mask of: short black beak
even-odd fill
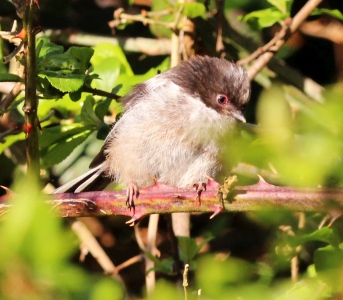
[[[231,111],[230,113],[235,119],[244,123],[246,123],[246,120],[242,113],[243,112],[237,111],[233,112]]]

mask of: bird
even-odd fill
[[[101,150],[91,163],[89,171],[56,189],[54,193],[90,191],[103,190],[109,183],[114,182],[123,186],[126,190],[127,206],[134,211],[135,207],[135,201],[139,195],[139,189],[152,186],[157,182],[168,186],[180,188],[196,188],[198,195],[205,189],[209,178],[215,178],[220,171],[222,167],[219,157],[221,150],[220,142],[224,135],[232,130],[237,122],[245,122],[243,112],[250,98],[250,82],[247,74],[241,66],[226,59],[206,56],[195,56],[164,72],[159,74],[148,80],[133,87],[131,91],[120,99],[124,109],[123,115],[114,125],[108,135]]]

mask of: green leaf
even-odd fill
[[[266,27],[269,27],[276,23],[281,21],[287,18],[289,14],[286,14],[274,8],[269,8],[261,10],[255,11],[254,11],[244,16],[241,20],[249,24],[252,28],[256,30],[260,30]]]
[[[158,272],[164,273],[168,275],[170,275],[174,274],[173,270],[174,260],[171,258],[161,260],[154,256],[149,252],[145,252],[145,254],[148,258],[154,262],[154,268],[151,269],[146,272],[149,272],[153,270],[154,270]]]
[[[194,258],[201,248],[213,238],[208,238],[206,239],[198,245],[195,239],[186,237],[179,236],[177,237],[178,241],[178,245],[180,250],[180,258],[183,262],[188,263],[190,263]]]
[[[52,55],[61,54],[62,54],[64,50],[63,46],[52,43],[49,38],[45,37],[42,37],[38,39],[36,45],[37,43],[36,50],[37,54],[37,58],[41,58]]]
[[[53,87],[60,91],[64,93],[69,92],[75,92],[79,90],[83,85],[86,77],[86,75],[80,74],[70,74],[59,72],[48,71],[44,73],[46,74],[39,74],[40,79],[41,78],[46,78]]]
[[[276,8],[283,13],[286,13],[287,11],[287,3],[291,1],[288,0],[267,0],[268,2]]]
[[[337,9],[329,10],[331,9],[320,8],[316,8],[312,13],[311,15],[317,15],[326,14],[331,16],[341,21],[343,21],[343,14]]]
[[[0,142],[0,154],[13,144],[21,140],[25,140],[25,134],[23,133],[19,133],[21,134],[11,135],[10,135],[5,138],[5,142],[3,143]]]
[[[188,17],[189,18],[195,18],[200,17],[205,19],[206,17],[206,8],[204,4],[203,3],[195,2],[186,2],[188,3],[178,4],[178,6],[183,5],[183,9],[182,14]]]
[[[80,74],[84,74],[89,67],[91,58],[94,54],[94,50],[92,48],[88,47],[81,47],[71,46],[65,53],[66,56],[70,56],[78,61],[78,66]]]
[[[121,68],[122,66],[119,60],[114,57],[108,57],[110,58],[105,58],[101,61],[100,61],[95,65],[94,66],[94,72],[99,75],[99,80],[94,80],[91,85],[94,89],[95,88],[109,92],[111,92],[114,86],[117,85],[118,79],[121,72]],[[122,73],[125,74],[127,73]]]
[[[313,232],[309,234],[303,235],[300,239],[300,244],[305,243],[311,241],[319,241],[327,243],[335,247],[338,247],[340,242],[340,238],[339,234],[336,229],[325,227],[322,228]]]
[[[38,47],[39,52],[38,57],[37,71],[38,75],[38,90],[43,93],[44,97],[55,98],[62,96],[60,94],[49,87],[49,85],[63,93],[70,93],[77,92],[84,84],[87,77],[85,73],[89,66],[90,60],[94,52],[94,50],[88,47],[70,47],[65,53],[61,53],[61,49],[55,46],[45,39],[44,39],[39,42]],[[50,46],[53,50],[49,50]]]
[[[76,123],[65,125],[52,127],[43,129],[43,133],[40,137],[41,156],[43,160],[43,165],[46,167],[50,167],[61,162],[80,144],[87,139],[89,135],[93,132],[89,126],[85,126],[81,124]]]
[[[113,58],[119,61],[121,68],[121,73],[124,73],[130,75],[134,75],[134,74],[129,63],[128,62],[124,53],[120,47],[109,43],[100,43],[94,47],[95,52],[91,60],[92,65],[95,67],[104,60],[109,58]]]
[[[95,127],[95,128],[99,127],[102,122],[101,121],[95,113],[93,109],[95,102],[94,98],[92,96],[88,96],[84,102],[82,107],[81,114],[81,119],[84,124],[87,125],[91,127]]]
[[[23,79],[20,77],[14,74],[6,73],[1,73],[0,71],[0,82],[23,82]]]
[[[96,136],[97,138],[97,139],[101,140],[105,140],[109,133],[111,129],[111,127],[105,123],[101,123],[99,127],[98,126],[98,131]]]
[[[112,101],[112,99],[107,98],[107,99],[99,101],[96,105],[95,109],[95,113],[97,117],[101,120],[103,120],[104,117],[107,113],[110,105]]]
[[[329,246],[317,249],[314,253],[314,257],[313,258],[316,272],[319,278],[321,279],[327,284],[332,287],[341,287],[341,270],[343,263],[343,250],[337,247],[333,247],[329,245]]]

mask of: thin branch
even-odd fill
[[[101,90],[89,87],[90,86],[84,86],[83,89],[84,92],[88,92],[94,94],[92,95],[96,95],[106,97],[111,99],[118,100],[122,97],[121,96]]]
[[[248,71],[248,75],[251,80],[256,76],[258,72],[262,70],[274,56],[277,51],[283,46],[290,36],[290,35],[294,33],[307,18],[312,12],[323,0],[310,0],[306,2],[306,3],[293,18],[290,25],[286,27],[277,35],[273,41],[273,51],[263,52],[265,53],[261,54]],[[283,30],[288,29],[290,30]]]
[[[122,278],[118,275],[118,271],[115,266],[105,252],[96,239],[86,226],[81,220],[77,220],[72,223],[71,228],[79,238],[81,242],[82,247],[85,247],[87,251],[89,251],[103,269],[105,272],[105,274],[111,274],[112,277],[121,282],[122,282]]]
[[[24,87],[24,84],[21,82],[16,82],[13,87],[11,91],[1,100],[0,105],[0,110],[5,110],[9,108],[19,94],[23,91]],[[20,67],[18,71],[18,75],[19,77],[23,77],[24,76],[25,68],[23,65],[20,65]]]
[[[134,256],[122,263],[116,267],[117,271],[118,272],[119,272],[124,269],[134,264],[142,261],[144,257],[142,256],[144,255],[140,254],[135,256]]]
[[[223,29],[224,9],[224,0],[216,0],[217,11],[216,18],[216,53],[219,54],[225,49],[223,42]]]
[[[136,38],[128,37],[117,37],[119,36],[110,37],[95,35],[87,34],[79,32],[74,32],[59,30],[54,30],[48,29],[38,35],[39,36],[45,36],[50,38],[53,42],[70,45],[94,46],[100,43],[104,42],[120,46],[127,52],[142,53],[153,56],[158,55],[169,55],[171,46],[170,39],[163,38],[159,39],[145,38],[140,37]]]
[[[124,13],[124,9],[122,8],[118,8],[114,13],[114,20],[109,22],[110,27],[112,28],[117,27],[121,24],[125,24],[129,22],[140,22],[144,24],[145,25],[149,24],[154,25],[160,25],[166,28],[174,29],[175,27],[175,22],[165,22],[154,18],[154,19],[149,18],[150,15],[145,13],[143,14],[139,14],[135,15],[129,14]],[[169,14],[173,13],[169,10]]]

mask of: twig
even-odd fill
[[[117,280],[122,282],[122,278],[118,275],[118,271],[115,266],[105,252],[98,242],[86,226],[81,220],[77,220],[72,223],[71,227],[80,240],[82,244],[82,246],[86,248],[98,262],[105,272],[105,274],[109,274]]]
[[[288,82],[302,91],[308,96],[313,99],[320,102],[323,100],[322,93],[324,88],[310,78],[305,76],[295,69],[286,64],[283,60],[273,57],[269,63],[268,62],[268,67],[286,81]],[[259,46],[253,39],[245,36],[232,27],[228,21],[224,18],[224,28],[225,32],[231,40],[238,44],[245,49],[250,52],[254,52]]]
[[[259,72],[264,68],[273,57],[278,50],[283,46],[291,34],[295,32],[311,13],[323,0],[310,0],[306,2],[306,3],[293,18],[291,23],[289,26],[289,33],[284,30],[279,34],[275,37],[275,41],[273,41],[273,52],[265,52],[259,56],[259,57],[249,69],[248,72],[249,79],[253,79],[257,74]]]
[[[224,1],[222,0],[216,0],[217,11],[216,18],[216,50],[217,54],[220,54],[225,48],[223,42],[223,21],[224,17],[223,13],[224,9]]]
[[[120,24],[124,24],[131,21],[132,22],[140,22],[144,24],[144,25],[148,24],[159,25],[163,26],[167,28],[174,29],[175,25],[174,26],[174,22],[166,22],[155,19],[151,19],[142,14],[134,15],[124,13],[124,9],[122,8],[118,8],[114,13],[114,21],[109,22],[111,26],[109,27],[116,27],[120,25]]]
[[[183,285],[182,283],[184,290],[184,299],[187,300],[188,298],[187,288],[188,286],[188,275],[189,265],[187,264],[185,264],[183,275]]]
[[[122,97],[121,96],[101,90],[89,87],[90,86],[84,86],[83,89],[84,92],[88,92],[94,94],[92,95],[97,95],[106,97],[112,99],[118,100]]]
[[[52,41],[68,45],[73,45],[94,46],[100,43],[104,42],[120,46],[127,52],[137,52],[147,54],[152,56],[159,55],[170,55],[171,44],[169,39],[162,39],[142,38],[120,37],[116,36],[112,37],[101,36],[68,31],[48,29],[38,35],[39,36],[45,36],[49,37]]]
[[[152,214],[149,218],[148,232],[147,239],[146,251],[152,254],[152,255],[156,255],[156,253],[160,254],[156,246],[156,237],[158,229],[159,214]],[[147,294],[149,296],[151,296],[155,288],[155,272],[156,271],[152,270],[155,266],[153,261],[145,255],[144,257],[145,263],[145,270],[146,274],[145,275]]]
[[[121,270],[126,268],[130,266],[143,260],[144,256],[141,254],[134,256],[122,263],[116,267],[117,272],[120,272]]]
[[[159,257],[160,253],[156,246],[156,238],[158,226],[159,214],[151,214],[149,220],[148,232],[147,241],[147,245],[144,244],[138,225],[134,227],[134,230],[137,243],[140,249],[143,253],[148,252],[154,256],[157,254]],[[155,271],[151,269],[155,268],[154,267],[154,263],[148,256],[144,255],[143,256],[145,264],[145,277],[147,294],[150,296],[154,290],[155,286]]]
[[[21,82],[16,82],[14,86],[10,92],[1,100],[0,105],[0,110],[4,110],[8,109],[16,98],[22,91],[24,88],[24,84]],[[25,68],[23,65],[21,65],[18,71],[18,75],[19,77],[23,77],[24,76]]]

